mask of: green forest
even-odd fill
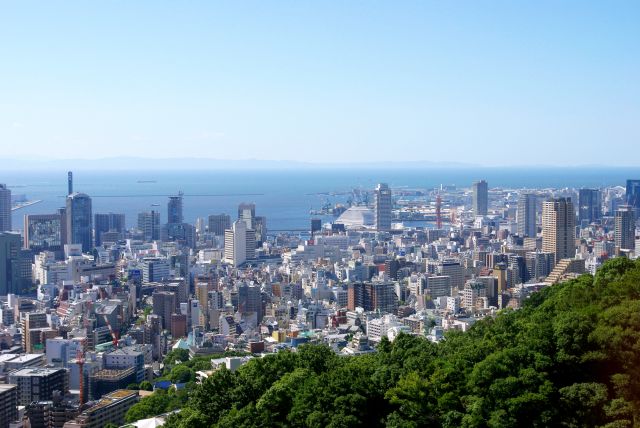
[[[191,388],[180,412],[167,418],[166,428],[219,427],[375,427],[603,427],[612,428],[640,426],[640,263],[620,258],[608,261],[594,276],[585,275],[566,283],[546,288],[530,297],[521,310],[502,310],[497,316],[478,322],[467,333],[449,332],[443,342],[435,344],[418,337],[402,335],[393,342],[382,341],[377,353],[354,357],[340,357],[323,345],[304,345],[295,352],[282,352],[253,360],[233,373],[224,369]]]

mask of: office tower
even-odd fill
[[[35,401],[44,401],[52,399],[54,391],[59,391],[63,394],[66,394],[66,370],[61,368],[57,369],[49,368],[25,368],[8,373],[8,382],[17,386],[18,396],[18,403],[25,406]]]
[[[267,222],[266,217],[262,216],[256,216],[254,220],[254,227],[255,233],[256,247],[260,247],[265,240],[266,242],[267,230]]]
[[[42,250],[53,251],[61,251],[63,246],[62,223],[63,219],[60,213],[56,214],[29,214],[24,216],[24,247],[37,252]]]
[[[322,220],[320,219],[311,219],[311,232],[313,236],[316,232],[318,232],[322,230]]]
[[[167,224],[176,224],[184,222],[183,211],[183,193],[179,191],[178,195],[172,196],[169,197],[168,206],[168,213]]]
[[[255,231],[247,228],[245,220],[238,220],[233,223],[231,228],[225,231],[225,242],[224,257],[226,262],[232,264],[237,267],[247,260],[255,259]]]
[[[255,203],[241,203],[238,207],[238,220],[244,221],[247,229],[255,229]]]
[[[626,203],[632,207],[635,211],[636,217],[640,214],[640,179],[628,179],[626,183]]]
[[[66,209],[66,205],[65,207],[58,208],[57,213],[60,217],[60,229],[61,243],[62,249],[64,249],[64,245],[67,244],[67,224]]]
[[[147,212],[143,212],[138,214],[138,228],[143,234],[145,241],[154,241],[160,239],[160,213],[155,211],[151,211]]]
[[[71,195],[73,192],[73,175],[72,171],[68,171],[68,195]]]
[[[377,231],[387,231],[391,230],[392,212],[392,195],[389,186],[385,183],[379,183],[375,190],[375,197],[374,220]]]
[[[543,203],[542,227],[543,231],[543,241],[542,248],[543,252],[555,253],[555,264],[562,259],[575,257],[576,240],[575,227],[575,211],[571,198],[563,198],[549,199]]]
[[[432,275],[426,277],[426,285],[424,293],[429,295],[431,299],[434,299],[443,296],[447,296],[451,295],[451,276],[442,276]]]
[[[580,224],[584,223],[589,224],[601,219],[602,209],[602,201],[601,192],[597,189],[589,189],[585,188],[579,190],[579,195],[578,218]]]
[[[626,205],[618,208],[618,209],[615,213],[615,246],[621,250],[635,250],[635,215],[634,210],[630,205]]]
[[[18,416],[18,399],[17,386],[8,384],[0,384],[0,428],[9,428],[11,422],[17,421]]]
[[[465,278],[464,268],[458,260],[452,259],[447,259],[449,260],[444,260],[437,265],[437,273],[442,276],[448,276],[451,278],[450,283],[452,289],[460,289],[464,286],[464,282]]]
[[[90,252],[93,248],[92,241],[92,202],[90,197],[83,193],[73,193],[67,197],[66,204],[66,214],[67,244],[82,244],[82,252]]]
[[[257,317],[257,323],[259,324],[262,320],[263,316],[262,301],[262,294],[259,286],[244,284],[238,287],[238,312],[242,313],[255,312]]]
[[[486,216],[488,213],[488,185],[485,180],[481,180],[481,181],[473,183],[472,190],[472,209],[475,216]]]
[[[231,224],[231,220],[229,215],[225,214],[218,214],[216,215],[209,215],[208,220],[208,232],[213,234],[217,236],[224,236],[226,230],[230,228]]]
[[[517,231],[518,235],[522,237],[535,237],[537,233],[536,218],[536,194],[528,194],[526,193],[519,196],[516,215]]]
[[[0,232],[9,231],[12,229],[11,218],[11,209],[12,205],[11,200],[11,191],[6,184],[0,184]]]
[[[102,233],[115,232],[124,235],[125,229],[125,214],[105,213],[106,214],[96,213],[94,218],[95,238],[96,247],[102,245]]]
[[[8,232],[0,232],[0,295],[4,296],[15,293],[20,289],[20,255],[22,240],[20,234]]]
[[[147,257],[142,260],[142,275],[143,283],[158,282],[165,281],[170,279],[170,264],[168,259],[164,258]]]

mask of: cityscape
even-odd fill
[[[0,428],[640,428],[640,1],[405,0],[300,2],[287,0],[141,1],[0,1]]]
[[[166,198],[166,206],[138,213],[132,228],[117,205],[109,212],[93,212],[91,196],[76,188],[72,171],[68,173],[65,205],[51,213],[25,214],[23,227],[12,224],[12,211],[24,209],[25,203],[12,198],[12,187],[0,183],[0,293],[2,300],[1,366],[6,381],[1,393],[7,426],[27,422],[33,426],[90,427],[138,422],[137,416],[164,418],[168,412],[145,414],[136,402],[142,397],[172,388],[186,392],[223,367],[233,372],[255,358],[298,349],[306,344],[322,344],[337,355],[348,357],[375,353],[380,344],[406,334],[439,344],[452,331],[468,332],[475,323],[509,309],[519,310],[532,294],[588,273],[594,275],[609,258],[635,259],[640,240],[635,231],[640,207],[640,179],[628,179],[624,185],[603,188],[525,189],[492,188],[485,179],[461,188],[449,184],[426,190],[394,188],[383,182],[371,189],[354,191],[348,202],[309,211],[308,230],[271,232],[268,219],[252,201],[238,204],[236,216],[213,213],[190,224],[184,217],[184,195],[180,190]],[[188,368],[176,364],[175,359],[198,361]]]

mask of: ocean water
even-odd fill
[[[333,204],[346,201],[349,192],[354,188],[373,189],[378,182],[387,182],[391,187],[432,188],[442,184],[468,188],[474,180],[486,179],[491,187],[530,188],[599,187],[617,185],[624,186],[627,178],[640,178],[640,168],[451,168],[317,169],[304,170],[160,171],[78,171],[74,173],[74,190],[86,193],[93,198],[93,213],[112,212],[125,213],[128,227],[135,226],[138,212],[154,209],[161,212],[161,222],[166,223],[167,195],[184,192],[184,215],[187,222],[216,213],[228,213],[234,219],[237,214],[237,205],[242,202],[255,202],[256,214],[266,216],[269,230],[308,229],[311,208],[318,209],[325,203]],[[62,171],[0,171],[0,182],[10,186],[14,195],[25,195],[28,200],[43,200],[37,204],[13,211],[13,229],[22,229],[24,214],[51,213],[64,205],[67,186],[66,172]]]

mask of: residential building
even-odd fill
[[[575,257],[576,241],[575,218],[575,211],[571,198],[566,198],[554,198],[544,202],[543,207],[542,230],[543,228],[543,243],[542,248],[543,252],[555,253],[555,263],[562,259]]]
[[[25,406],[35,401],[51,400],[53,396],[54,391],[59,391],[63,394],[67,393],[68,387],[67,370],[60,368],[56,369],[50,368],[24,368],[9,373],[7,379],[10,384],[17,385],[18,397],[18,403]]]
[[[531,193],[524,193],[519,196],[516,214],[517,234],[522,237],[534,237],[537,235],[536,214],[536,195]]]

